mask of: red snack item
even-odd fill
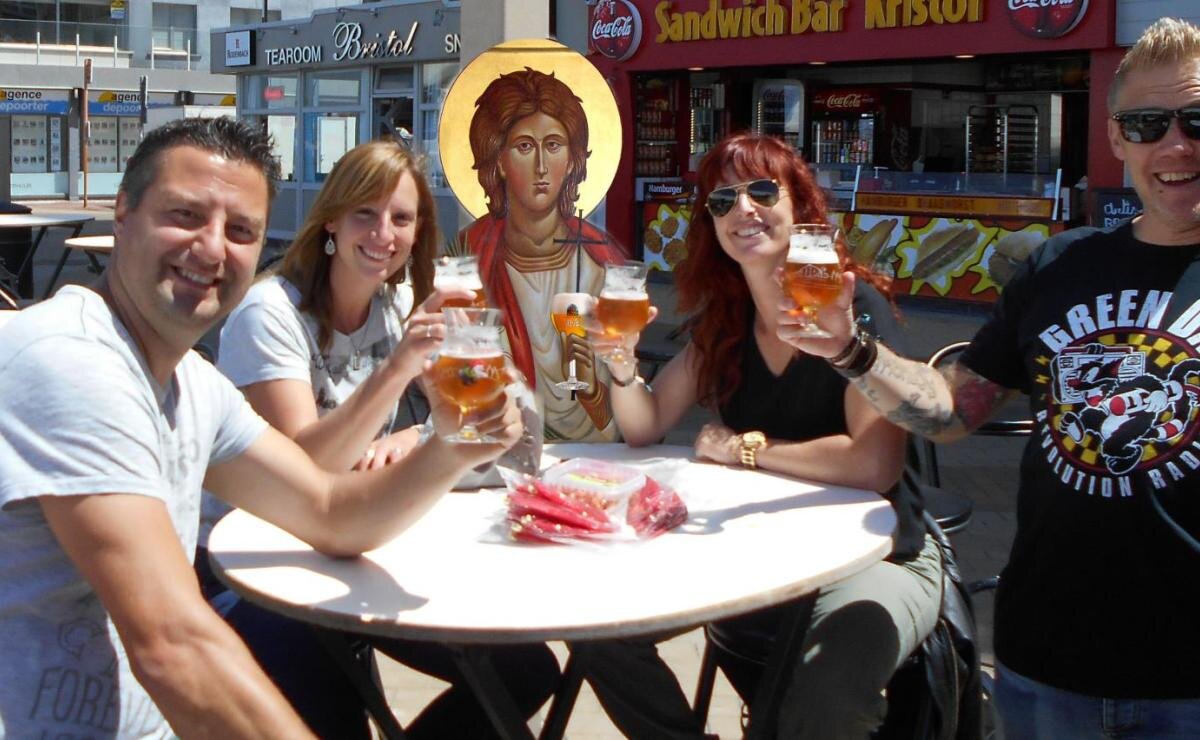
[[[641,490],[630,497],[626,521],[634,529],[638,536],[644,538],[653,537],[670,530],[686,521],[688,514],[687,507],[679,496],[674,491],[662,487],[651,478],[647,477],[646,483]]]
[[[536,494],[556,504],[570,508],[591,519],[599,521],[608,521],[608,517],[605,511],[606,503],[603,498],[587,492],[566,490],[539,480],[533,480],[532,484]]]
[[[564,524],[586,533],[599,532],[613,532],[616,528],[602,511],[594,513],[572,507],[543,496],[518,492],[509,494],[508,515],[509,520],[523,520],[527,516],[550,523]]]
[[[518,519],[510,518],[509,523],[510,531],[514,539],[521,541],[545,543],[556,543],[566,538],[576,538],[585,539],[594,534],[592,531],[576,528],[563,523],[545,520],[529,515],[524,515]]]

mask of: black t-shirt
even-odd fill
[[[847,432],[844,403],[847,381],[832,369],[824,359],[799,353],[778,377],[766,365],[752,331],[748,331],[740,347],[742,381],[730,400],[719,409],[722,422],[738,433],[754,430],[762,431],[769,439],[803,441]],[[919,493],[904,482],[885,494],[897,512],[898,526],[891,558],[901,560],[913,557],[922,549],[924,530]],[[854,302],[855,315],[863,318],[864,330],[871,332],[898,352],[905,352],[904,338],[888,302],[869,284],[858,281]]]
[[[1021,465],[1016,539],[997,594],[995,633],[996,657],[1016,672],[1063,689],[1112,698],[1200,698],[1200,674],[1193,664],[1200,651],[1200,560],[1150,507],[1149,492],[1158,491],[1179,523],[1192,532],[1198,531],[1197,496],[1200,492],[1200,318],[1200,285],[1177,286],[1189,264],[1200,255],[1200,245],[1160,247],[1135,240],[1129,223],[1105,230],[1076,229],[1054,237],[1038,250],[1007,287],[990,322],[982,328],[961,361],[988,380],[1028,393],[1035,427]],[[1171,304],[1172,291],[1191,306]]]

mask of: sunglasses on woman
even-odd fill
[[[713,217],[722,217],[729,213],[736,203],[741,193],[745,192],[751,200],[758,204],[768,208],[773,206],[778,202],[781,192],[781,188],[778,183],[770,179],[758,179],[713,189],[709,194],[706,203],[706,207]]]
[[[1124,111],[1113,114],[1112,119],[1118,122],[1121,133],[1125,140],[1132,143],[1154,143],[1163,138],[1171,123],[1171,119],[1178,120],[1183,134],[1189,139],[1200,140],[1200,106],[1193,106],[1172,110],[1152,108]]]

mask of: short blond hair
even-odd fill
[[[1107,103],[1110,113],[1115,111],[1116,101],[1128,75],[1135,72],[1188,61],[1200,58],[1200,27],[1181,19],[1162,18],[1148,27],[1124,56],[1118,67],[1108,94]]]

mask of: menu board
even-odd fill
[[[17,116],[13,115],[12,119],[11,138],[11,173],[38,173],[47,171],[47,116]]]
[[[88,160],[89,171],[96,173],[114,173],[118,171],[118,117],[92,117],[91,122],[91,135],[89,143]]]

